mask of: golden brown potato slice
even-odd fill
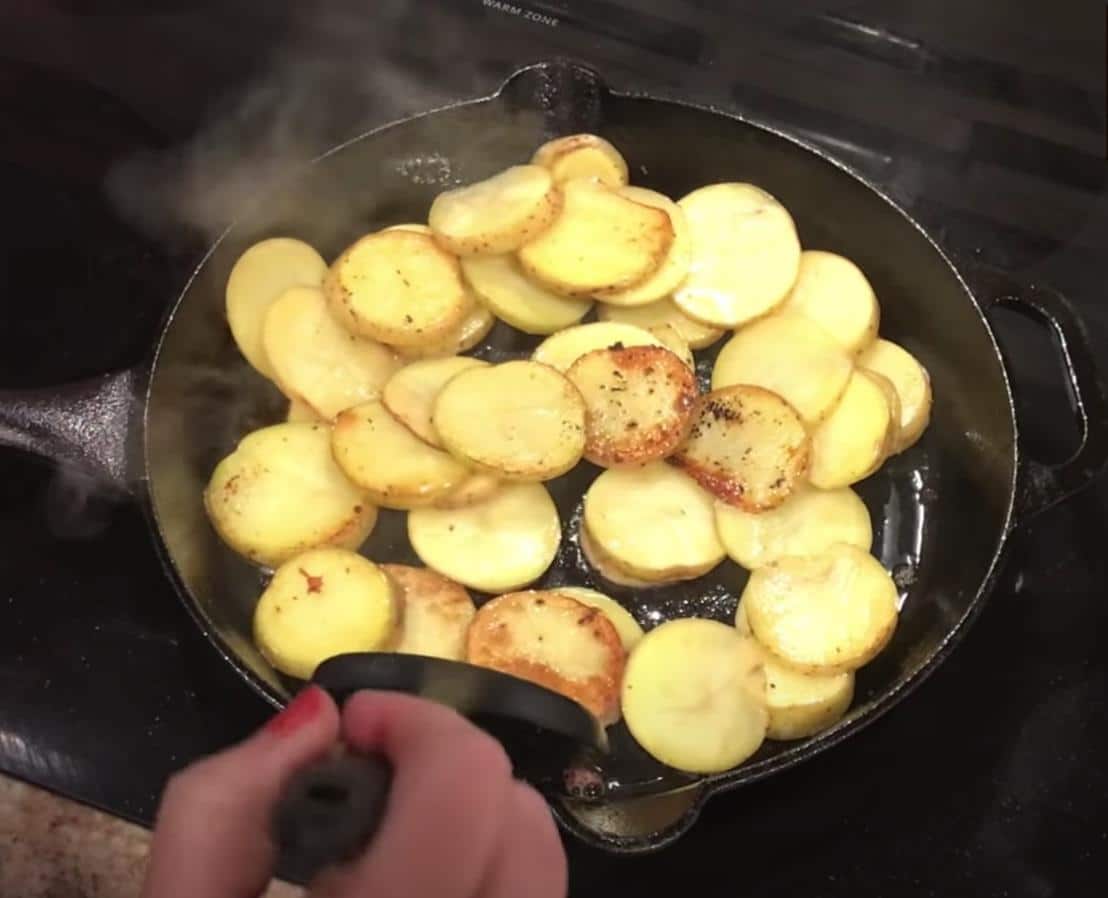
[[[331,455],[331,430],[323,424],[283,424],[263,428],[244,437],[235,449],[216,466],[204,495],[205,508],[218,535],[235,551],[254,562],[274,568],[302,551],[319,546],[357,547],[364,540],[376,520],[376,509],[363,492],[346,477]]]
[[[593,322],[568,328],[544,340],[533,352],[532,359],[552,367],[561,372],[568,371],[574,362],[587,353],[598,349],[640,346],[666,346],[663,341],[648,331],[632,325],[613,322]]]
[[[639,468],[613,468],[604,472],[591,484],[584,498],[584,524],[597,548],[633,577],[652,582],[666,582],[697,577],[712,569],[724,558],[725,553],[716,533],[712,498],[689,476],[665,462],[653,462]]]
[[[398,352],[402,358],[410,359],[437,358],[456,355],[470,350],[482,342],[495,325],[496,318],[490,310],[474,296],[470,310],[461,323],[442,340],[420,346],[399,348]]]
[[[467,661],[529,680],[567,696],[585,707],[607,727],[619,718],[620,684],[625,661],[625,652],[615,627],[601,611],[556,591],[527,591],[506,594],[492,600],[480,608],[469,629],[467,643]]]
[[[873,342],[877,335],[880,317],[880,309],[874,291],[862,271],[851,260],[829,252],[808,250],[801,254],[798,276],[781,309],[807,317],[817,323],[849,353],[857,353]]]
[[[688,277],[674,293],[674,301],[686,314],[706,324],[727,328],[738,327],[764,315],[782,302],[795,281],[799,267],[800,247],[794,223],[785,208],[771,195],[752,185],[741,183],[721,183],[707,186],[694,191],[678,201],[687,218],[692,244],[692,260]]]
[[[262,325],[269,306],[288,289],[295,286],[319,287],[327,272],[327,264],[315,249],[302,241],[289,238],[270,238],[253,245],[240,256],[233,267],[226,286],[225,301],[227,318],[234,340],[250,364],[265,377],[273,377],[273,372],[265,353],[262,339]]]
[[[408,514],[408,535],[413,549],[427,566],[473,589],[493,593],[519,589],[542,576],[556,556],[561,536],[561,528],[556,508],[548,492],[540,483],[505,484],[486,499],[459,509],[422,508]]]
[[[580,179],[563,184],[564,203],[562,211],[549,229],[520,248],[519,259],[525,272],[553,290],[572,296],[607,293],[631,287],[650,275],[662,264],[674,239],[673,225],[666,211],[633,201],[597,181]]]
[[[531,160],[533,164],[542,165],[550,170],[555,182],[559,184],[578,178],[594,178],[610,187],[617,188],[628,184],[629,174],[627,163],[617,149],[608,141],[596,135],[584,133],[557,138],[543,144],[535,153]]]
[[[723,335],[723,329],[703,324],[684,314],[671,299],[667,298],[644,305],[636,306],[617,306],[601,303],[598,308],[598,316],[601,321],[619,322],[636,326],[654,333],[658,327],[670,326],[683,338],[690,348],[695,349],[705,348],[717,342]]]
[[[720,352],[713,370],[711,383],[714,390],[741,383],[760,386],[779,395],[792,405],[809,425],[816,423],[830,411],[844,391],[853,369],[849,356],[821,327],[803,317],[787,313],[779,313],[747,326],[733,336]]]
[[[861,548],[838,543],[826,552],[816,556],[789,556],[758,569],[751,574],[741,600],[751,630],[759,642],[792,667],[807,673],[832,674],[855,670],[874,658],[890,639],[897,623],[897,588],[881,564]]]
[[[391,508],[406,509],[429,504],[453,490],[470,476],[469,469],[450,455],[425,443],[394,417],[378,399],[343,411],[336,419],[332,435],[332,450],[336,461],[352,482],[361,487],[379,505]]]
[[[285,394],[306,403],[321,419],[331,420],[342,410],[363,402],[378,398],[385,383],[401,365],[391,349],[375,341],[355,336],[339,324],[331,314],[322,290],[314,287],[294,287],[286,292],[269,307],[263,327],[263,344],[273,372],[274,380]]]
[[[398,588],[402,612],[398,635],[393,651],[462,661],[465,655],[466,632],[476,612],[473,600],[461,585],[429,569],[396,564],[383,564],[382,568]]]
[[[592,308],[592,300],[587,298],[571,298],[559,295],[532,281],[523,274],[514,255],[467,257],[461,262],[464,275],[473,289],[498,317],[519,330],[532,334],[551,334],[576,324]]]
[[[380,567],[354,552],[331,548],[309,550],[294,557],[279,567],[255,607],[253,625],[255,639],[261,652],[278,671],[302,679],[310,679],[319,664],[331,657],[350,652],[376,651],[385,647],[392,638],[399,618],[399,610],[394,587]]]
[[[871,548],[873,537],[870,515],[864,502],[849,488],[822,490],[801,485],[782,504],[770,510],[753,513],[722,502],[716,504],[717,531],[728,555],[738,564],[751,571],[786,556],[821,554],[837,543],[848,543],[867,551]]]
[[[673,228],[673,240],[662,262],[655,271],[637,284],[622,290],[604,293],[603,299],[605,303],[619,307],[636,307],[662,300],[670,296],[685,280],[690,268],[692,253],[692,243],[683,209],[663,194],[645,188],[628,186],[620,190],[621,195],[638,203],[665,211],[669,217]]]
[[[566,374],[582,395],[587,410],[585,456],[592,463],[606,467],[628,464],[639,464],[668,456],[683,442],[690,426],[698,389],[694,374],[686,364],[668,349],[651,346],[593,350],[577,359]]]
[[[537,165],[522,165],[512,167],[488,179],[439,194],[431,206],[428,223],[440,245],[458,256],[491,255],[512,252],[547,229],[562,208],[562,196],[547,168]]]
[[[388,411],[427,444],[443,449],[443,444],[432,424],[431,418],[433,403],[447,382],[462,371],[478,367],[487,367],[488,363],[471,357],[452,356],[418,361],[411,363],[395,373],[384,386],[382,400]]]
[[[622,708],[627,725],[637,742],[654,757],[671,767],[697,773],[716,773],[735,767],[751,756],[764,742],[769,719],[762,654],[751,638],[740,635],[733,627],[711,620],[688,618],[666,622],[648,632],[628,658],[622,686]]]
[[[814,430],[812,436],[812,458],[809,478],[812,484],[822,489],[832,489],[849,486],[867,477],[877,469],[885,458],[896,433],[897,421],[887,391],[870,372],[858,368],[852,375],[844,393],[833,410]]]
[[[760,387],[737,385],[712,391],[698,399],[688,440],[674,454],[671,462],[681,468],[709,492],[726,503],[750,511],[763,511],[781,505],[802,481],[809,465],[810,441],[804,425],[796,411],[778,395]]]
[[[581,459],[585,444],[585,404],[577,388],[563,375],[552,368],[536,362],[519,360],[486,367],[472,368],[454,376],[441,390],[433,404],[432,424],[446,448],[468,465],[506,480],[537,481],[555,478],[572,468]]]
[[[415,347],[437,344],[446,339],[460,326],[473,307],[473,297],[464,284],[457,259],[442,249],[427,235],[401,229],[375,233],[362,238],[342,253],[328,273],[324,286],[330,306],[337,319],[353,333],[399,347]]]
[[[882,375],[891,382],[898,396],[900,409],[897,432],[891,452],[896,453],[905,450],[918,440],[929,423],[932,400],[932,390],[928,372],[918,360],[903,348],[890,341],[878,339],[859,358],[858,363],[862,368]]]
[[[594,589],[583,587],[559,586],[554,591],[570,597],[581,603],[600,610],[616,629],[625,650],[629,653],[645,634],[642,627],[626,608],[614,599]]]

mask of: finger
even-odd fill
[[[299,694],[282,713],[244,742],[190,766],[170,779],[160,805],[143,892],[145,898],[252,898],[264,890],[271,877],[276,852],[269,835],[270,816],[293,773],[325,753],[338,739],[340,721],[337,707],[326,692],[313,685]]]
[[[343,710],[343,739],[353,750],[383,752],[391,761],[395,771],[384,824],[367,853],[350,867],[346,895],[434,895],[438,898],[471,898],[485,876],[511,804],[514,785],[510,761],[500,744],[455,712],[438,704],[395,693],[360,693],[351,698]],[[427,863],[429,846],[434,852],[434,863]]]
[[[481,888],[473,898],[514,898],[525,895],[529,898],[565,898],[568,893],[568,874],[566,857],[558,831],[546,801],[530,786],[517,782],[513,791],[510,824],[503,829],[501,842],[496,851],[494,861]]]

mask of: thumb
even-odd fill
[[[270,836],[270,817],[287,783],[296,771],[325,754],[338,739],[340,720],[336,705],[325,691],[312,685],[300,693],[288,707],[259,731],[240,744],[190,766],[170,779],[159,809],[142,897],[156,898],[253,898],[263,892],[271,877],[277,853]]]

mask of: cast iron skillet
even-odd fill
[[[206,520],[200,494],[215,464],[248,430],[283,419],[284,404],[274,388],[249,368],[232,343],[223,314],[224,285],[234,260],[249,244],[272,234],[302,237],[332,258],[353,239],[380,225],[423,219],[434,195],[447,185],[481,178],[528,158],[538,144],[555,135],[589,130],[607,136],[627,155],[635,182],[676,196],[713,181],[751,180],[779,198],[796,219],[803,246],[836,251],[861,264],[883,305],[882,333],[915,353],[931,372],[936,398],[931,426],[922,441],[858,487],[875,520],[875,550],[899,584],[904,608],[895,636],[883,654],[859,673],[855,704],[841,722],[820,736],[794,743],[768,743],[740,769],[704,778],[683,775],[646,759],[619,727],[613,731],[607,800],[597,803],[553,795],[562,824],[583,839],[611,850],[640,851],[662,846],[689,829],[706,797],[786,769],[846,738],[900,701],[951,651],[992,586],[1007,539],[1016,525],[1088,485],[1108,457],[1108,406],[1082,326],[1068,303],[1050,290],[1011,283],[1001,273],[973,271],[976,297],[941,251],[907,215],[844,166],[790,138],[721,111],[611,91],[594,72],[571,63],[553,62],[522,69],[492,97],[456,105],[378,129],[332,150],[247,212],[210,250],[170,314],[150,365],[70,389],[2,399],[0,438],[128,487],[148,507],[172,582],[202,630],[250,685],[276,706],[297,686],[278,675],[256,651],[251,636],[251,611],[262,582],[259,572],[222,546]],[[1021,455],[1008,372],[983,311],[1006,302],[1046,322],[1055,338],[1083,437],[1072,459],[1049,467]],[[596,586],[623,599],[646,627],[673,616],[696,614],[730,621],[746,575],[730,562],[700,581],[637,593],[597,580],[570,538],[539,586],[575,583]],[[383,512],[365,553],[378,561],[419,563],[405,540],[402,515]],[[575,522],[579,498],[596,471],[584,466],[550,485],[564,522]],[[538,342],[499,325],[479,354],[496,359],[528,352]]]

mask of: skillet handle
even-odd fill
[[[1096,355],[1080,317],[1069,301],[1055,290],[1040,284],[1020,282],[1005,272],[976,264],[971,271],[971,278],[982,306],[986,312],[1000,305],[1006,305],[1049,327],[1058,356],[1066,375],[1067,393],[1080,430],[1080,442],[1072,456],[1059,464],[1047,464],[1022,455],[1017,484],[1017,522],[1024,523],[1091,484],[1102,472],[1108,459],[1108,397],[1096,363]]]

